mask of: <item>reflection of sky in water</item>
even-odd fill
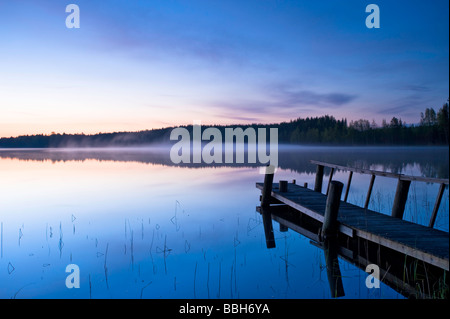
[[[93,159],[81,161],[26,161],[4,156],[0,158],[2,180],[0,195],[0,220],[2,224],[2,256],[0,260],[0,298],[57,297],[62,298],[201,298],[329,298],[330,294],[326,274],[323,251],[311,245],[308,240],[294,232],[280,233],[276,221],[274,225],[277,248],[267,251],[260,215],[254,211],[260,195],[254,183],[263,179],[256,168],[240,167],[211,167],[192,169],[131,161],[100,161]],[[402,298],[396,292],[383,285],[381,290],[368,290],[364,285],[366,273],[341,260],[341,268],[347,298]],[[405,218],[427,224],[439,186],[413,182]],[[370,208],[388,213],[392,204],[396,185],[395,179],[376,177]],[[313,188],[315,176],[313,172],[293,167],[279,170],[274,179],[296,179],[299,184],[306,182]],[[354,174],[349,201],[363,205],[370,176]],[[65,267],[71,263],[78,264],[81,274],[81,288],[68,290],[65,286]],[[448,191],[446,190],[436,224],[440,228],[448,231]],[[418,163],[404,166],[404,174],[422,175]],[[348,174],[338,171],[334,178],[346,183]],[[374,164],[373,169],[383,169]]]

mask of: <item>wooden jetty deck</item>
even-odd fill
[[[348,203],[340,200],[337,218],[337,228],[339,232],[351,237],[358,237],[381,245],[448,271],[449,267],[449,233],[403,220],[403,219],[387,215]],[[270,191],[270,203],[279,203],[287,205],[302,213],[307,215],[324,224],[328,195],[304,187],[284,181],[280,191],[280,183],[273,183]],[[264,183],[256,183],[256,187],[262,190],[264,195]],[[449,181],[438,180],[441,185]]]

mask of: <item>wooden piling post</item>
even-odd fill
[[[330,186],[334,173],[335,168],[334,167],[332,168],[331,169],[330,175],[327,187],[326,195],[328,195],[329,190]]]
[[[351,183],[352,179],[353,171],[350,171],[350,172],[348,180],[345,194],[344,199],[344,200],[342,201],[347,202],[347,200],[348,196]]]
[[[367,209],[369,205],[371,195],[375,179],[375,175],[372,175],[371,178],[369,188],[367,194],[365,203],[364,208]]]
[[[445,189],[445,185],[443,182],[440,186],[437,198],[436,199],[432,214],[428,227],[429,227],[433,228],[437,215],[442,198]]]
[[[330,186],[329,193],[327,198],[324,219],[322,227],[321,234],[322,238],[332,237],[337,234],[337,224],[338,224],[337,220],[340,203],[341,196],[343,187],[343,183],[336,181],[331,181]]]
[[[269,165],[266,170],[266,172],[264,180],[264,184],[262,192],[262,196],[261,205],[263,207],[269,207],[271,200],[271,195],[273,183],[274,173],[273,175],[273,170],[270,169]]]
[[[285,180],[280,180],[279,183],[279,191],[282,192],[287,192],[288,188],[288,182]]]
[[[395,196],[393,204],[391,216],[397,218],[402,219],[403,217],[405,207],[408,196],[409,189],[411,182],[410,180],[403,180],[399,179],[398,182]]]
[[[322,187],[324,170],[324,166],[322,165],[317,165],[316,176],[315,180],[314,191],[322,193]]]

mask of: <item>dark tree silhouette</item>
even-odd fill
[[[234,125],[224,126],[213,126],[219,129],[224,137],[226,127],[255,128],[278,128],[279,143],[296,144],[349,145],[449,145],[449,107],[448,102],[436,113],[432,108],[428,108],[421,115],[420,125],[407,125],[399,118],[393,117],[388,125],[385,119],[379,127],[374,121],[370,122],[366,119],[362,119],[348,123],[346,119],[337,120],[332,116],[328,116],[300,118],[286,122],[271,124]],[[170,139],[170,133],[174,127],[133,132],[100,133],[95,135],[73,134],[30,135],[0,139],[0,148],[23,148],[78,147],[119,147],[138,146],[163,143],[173,143]],[[192,125],[184,127],[192,134]],[[203,130],[212,126],[201,126]]]

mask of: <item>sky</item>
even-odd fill
[[[421,112],[431,107],[437,111],[449,98],[449,2],[445,0],[422,1],[412,0],[370,0],[178,0],[0,0],[0,137],[34,134],[134,131],[193,123],[220,124],[274,123],[299,118],[327,115],[350,121],[361,119],[375,120],[378,124],[395,116],[410,124],[419,122]],[[380,28],[366,28],[366,5],[376,3],[380,10]],[[80,28],[66,28],[66,6],[72,3],[78,5],[80,12]]]

